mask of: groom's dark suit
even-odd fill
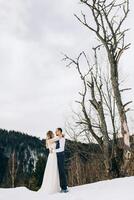
[[[59,173],[60,181],[60,186],[62,190],[66,190],[67,188],[67,184],[65,172],[64,165],[64,161],[65,157],[64,155],[65,143],[65,139],[63,136],[61,139],[56,142],[56,149],[58,164]]]

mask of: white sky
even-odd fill
[[[40,137],[44,137],[45,132],[50,129],[55,130],[55,128],[60,126],[64,128],[64,124],[70,115],[71,107],[74,106],[74,102],[78,95],[78,89],[80,86],[79,78],[73,69],[67,69],[64,62],[61,61],[62,57],[62,52],[70,55],[74,57],[83,49],[87,49],[93,40],[94,36],[79,24],[73,15],[75,13],[80,13],[82,7],[78,4],[79,0],[56,0],[52,1],[48,0],[0,0],[0,128],[4,128],[10,130],[16,130]],[[128,35],[128,41],[132,43],[131,49],[126,54],[126,55],[122,61],[122,76],[128,86],[134,88],[134,69],[133,65],[134,53],[134,46],[133,42],[134,28],[133,20],[134,16],[134,1],[131,4],[131,11],[126,25],[131,28],[131,30]],[[127,97],[134,101],[134,91],[129,92]],[[130,112],[129,118],[133,118],[133,112]],[[133,123],[131,123],[131,128],[133,128]]]

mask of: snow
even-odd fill
[[[69,193],[64,194],[60,193],[53,194],[51,195],[47,195],[43,193],[39,192],[35,192],[31,191],[24,187],[21,187],[13,189],[0,189],[0,200],[134,200],[134,189],[133,191],[134,183],[134,177],[125,178],[121,178],[112,180],[98,182],[98,183],[89,184],[75,187],[69,188]]]

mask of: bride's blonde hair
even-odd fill
[[[46,148],[48,148],[48,141],[54,137],[54,133],[53,132],[49,130],[46,134]]]
[[[46,139],[48,140],[53,138],[54,137],[54,133],[53,132],[49,130],[46,135],[47,135]]]

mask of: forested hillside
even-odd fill
[[[25,186],[32,190],[38,190],[41,185],[48,153],[45,147],[45,140],[41,140],[38,138],[22,133],[13,131],[9,131],[0,129],[0,187],[4,188],[7,187],[12,187]],[[71,141],[67,140],[66,147],[66,170],[68,181],[69,186],[72,186],[89,183],[101,180],[104,180],[108,178],[105,169],[103,161],[103,157],[100,150],[99,146],[96,144],[90,143],[92,144],[84,144]],[[120,176],[118,168],[120,160],[120,156],[117,158],[113,158],[113,164],[110,169],[113,171],[113,176],[112,178]],[[129,164],[128,175],[134,175],[134,154],[133,154]],[[119,154],[121,156],[121,149]],[[133,142],[130,143],[133,144]]]

